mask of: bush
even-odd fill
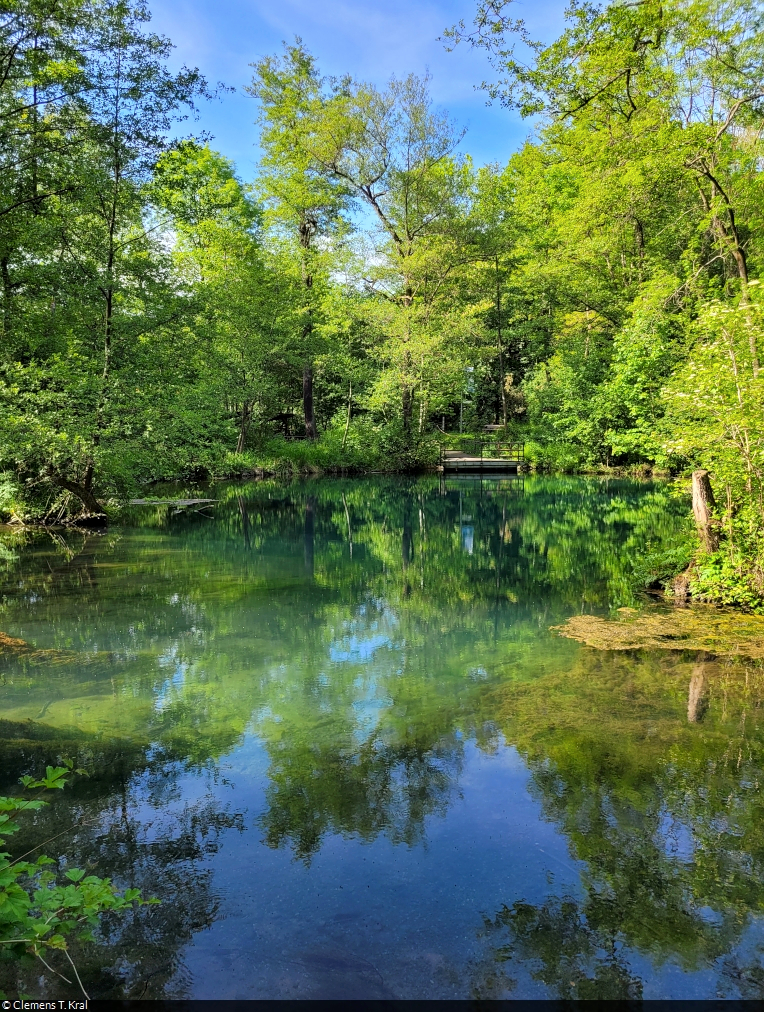
[[[439,456],[439,443],[431,436],[407,435],[399,425],[392,424],[377,426],[363,418],[352,422],[345,437],[344,424],[331,426],[316,440],[287,440],[279,436],[265,440],[257,447],[240,454],[226,453],[212,469],[219,476],[240,476],[259,471],[277,474],[293,474],[350,471],[355,472],[375,471],[402,472],[418,471],[437,464]]]
[[[645,547],[644,551],[636,555],[632,565],[632,578],[636,587],[644,588],[666,586],[678,575],[686,570],[691,564],[697,548],[697,537],[693,528],[688,520],[677,534],[672,544],[655,547],[649,543]]]
[[[12,473],[5,472],[0,475],[0,521],[6,522],[24,514],[24,508],[20,486]]]
[[[534,440],[530,440],[525,443],[525,458],[528,464],[540,471],[554,471],[566,473],[574,473],[586,468],[587,462],[581,448],[568,444],[542,443]]]
[[[86,874],[82,869],[68,868],[62,882],[50,867],[56,863],[45,855],[38,856],[35,861],[12,860],[8,852],[0,854],[0,944],[7,953],[22,956],[25,952],[36,957],[50,971],[47,960],[62,952],[81,991],[88,997],[68,950],[68,939],[91,940],[100,915],[108,911],[124,911],[154,900],[144,901],[138,889],[128,889],[121,895],[109,880]],[[19,829],[18,816],[41,808],[46,804],[37,794],[30,798],[0,797],[0,846]],[[37,781],[28,775],[19,780],[25,789],[42,791],[63,788],[72,769],[72,763],[62,767],[47,767],[45,777]],[[53,971],[69,983],[74,982],[58,970]]]
[[[726,551],[720,551],[712,554],[700,556],[691,572],[689,587],[691,595],[696,599],[719,605],[740,607],[760,614],[764,613],[764,600],[760,589],[756,584],[748,560],[742,557],[737,558]]]

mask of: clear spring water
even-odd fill
[[[21,775],[68,756],[87,770],[12,841],[15,853],[68,829],[47,852],[160,898],[161,904],[104,924],[99,943],[78,949],[78,965],[91,997],[298,998],[762,997],[764,842],[761,796],[764,680],[759,665],[704,660],[703,698],[687,704],[698,657],[677,652],[603,653],[559,637],[551,628],[579,611],[600,613],[634,602],[628,579],[636,553],[669,537],[686,507],[658,483],[537,477],[499,482],[374,479],[211,487],[217,503],[201,511],[142,505],[102,535],[73,532],[9,534],[2,540],[0,631],[29,644],[0,649],[0,762],[6,792]],[[61,997],[62,988],[31,967],[5,963],[0,969],[4,990]]]

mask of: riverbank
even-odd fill
[[[340,478],[370,475],[414,475],[437,471],[442,446],[461,438],[437,433],[410,438],[393,425],[374,433],[369,426],[357,426],[347,433],[331,430],[314,441],[273,438],[241,453],[224,452],[198,459],[192,466],[170,475],[145,473],[117,479],[105,477],[95,487],[100,512],[89,509],[70,490],[23,485],[8,473],[0,483],[0,522],[20,526],[103,526],[117,519],[131,499],[156,497],[157,491],[172,483],[182,485],[187,495],[206,482],[273,480],[284,482],[328,476]],[[520,470],[527,474],[576,474],[602,480],[632,479],[669,481],[676,498],[685,501],[686,520],[670,545],[645,543],[637,547],[632,560],[634,584],[645,591],[664,594],[673,599],[682,597],[754,611],[764,610],[764,580],[759,561],[760,537],[740,530],[740,522],[717,508],[714,520],[716,534],[711,552],[699,537],[691,516],[689,478],[644,463],[625,466],[587,465],[579,460],[576,467],[552,469],[552,463],[532,440],[525,443],[525,460]]]

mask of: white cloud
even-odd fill
[[[153,0],[154,28],[170,37],[176,45],[175,62],[196,65],[213,81],[220,79],[240,90],[251,78],[250,62],[280,49],[281,43],[300,35],[325,74],[348,74],[383,85],[393,75],[430,72],[433,98],[470,127],[465,147],[480,161],[505,159],[529,131],[516,117],[499,109],[485,110],[485,96],[473,86],[492,74],[483,54],[462,45],[450,54],[438,40],[444,29],[462,18],[469,23],[475,10],[474,0],[305,0],[214,0]],[[253,159],[255,105],[239,93],[205,109],[200,126],[216,135],[218,147],[243,165]],[[517,14],[526,15],[534,31],[556,31],[561,23],[562,0],[541,0],[529,11],[517,0]]]

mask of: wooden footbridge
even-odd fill
[[[524,463],[524,444],[507,442],[489,438],[477,438],[473,439],[459,439],[452,448],[441,445],[440,467],[445,474],[475,474],[479,473],[510,474],[517,474]]]

